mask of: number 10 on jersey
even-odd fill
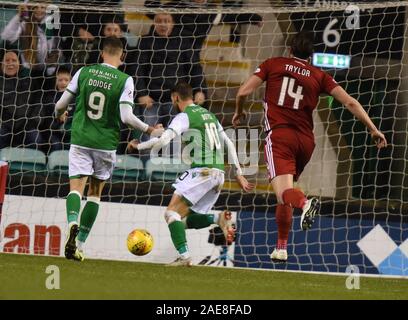
[[[221,148],[221,145],[219,137],[217,130],[216,124],[214,123],[205,123],[205,130],[207,137],[208,135],[210,146],[210,150],[214,150],[214,146],[217,150]]]

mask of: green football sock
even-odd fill
[[[67,197],[66,202],[66,206],[67,218],[68,224],[72,223],[73,222],[78,222],[78,217],[81,205],[81,198],[78,192],[70,192]]]
[[[187,216],[186,221],[186,228],[189,229],[200,229],[205,228],[209,226],[214,223],[214,215],[212,214],[202,214],[194,213]]]
[[[188,251],[185,228],[184,224],[180,221],[174,221],[168,225],[173,243],[178,252],[181,254],[188,252]]]
[[[84,208],[81,214],[80,223],[79,233],[77,239],[82,242],[85,242],[89,234],[96,219],[98,213],[99,207],[99,200],[98,202],[94,201],[88,199]]]

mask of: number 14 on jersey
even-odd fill
[[[299,104],[301,100],[302,100],[304,96],[302,95],[303,87],[299,85],[299,87],[298,85],[295,92],[294,88],[296,79],[288,77],[283,77],[283,80],[280,92],[278,103],[279,106],[284,106],[285,100],[287,95],[295,100],[294,101],[292,108],[295,109],[299,109]]]

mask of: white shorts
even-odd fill
[[[193,211],[197,213],[205,214],[209,212],[215,204],[218,198],[224,183],[224,171],[218,169],[204,168],[194,168],[186,171],[177,179],[173,185],[175,189],[175,193],[185,198],[190,204]]]
[[[108,180],[111,176],[115,165],[116,159],[116,151],[105,151],[83,148],[79,146],[71,145],[69,152],[69,177],[71,178],[79,176],[92,176],[100,180]]]

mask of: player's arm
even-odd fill
[[[225,132],[219,122],[218,125],[218,131],[221,142],[224,142],[224,145],[227,149],[228,153],[228,159],[231,160],[236,170],[236,179],[238,183],[243,190],[247,192],[251,191],[254,187],[254,184],[247,181],[247,180],[243,175],[242,169],[241,169],[238,158],[235,146],[234,144],[229,138]]]
[[[150,134],[156,129],[150,126],[142,121],[137,117],[133,113],[134,86],[132,77],[129,77],[126,82],[125,86],[119,101],[120,113],[121,121],[125,124],[135,129],[141,130],[143,132]]]
[[[172,121],[167,130],[164,131],[160,138],[154,137],[147,141],[142,143],[138,143],[135,147],[139,150],[143,150],[147,149],[154,148],[160,149],[169,144],[177,135],[181,135],[184,132],[188,130],[189,126],[189,121],[188,116],[184,113],[179,113]]]
[[[232,122],[234,126],[238,126],[240,123],[241,119],[245,120],[246,115],[244,111],[243,110],[244,104],[247,96],[254,92],[258,87],[262,85],[263,81],[258,75],[252,75],[239,89],[236,98],[236,107],[235,112],[233,116]]]
[[[387,141],[383,133],[378,130],[360,103],[356,99],[352,97],[340,86],[336,86],[335,88],[331,90],[330,95],[334,97],[337,101],[344,105],[350,112],[366,126],[370,132],[370,133],[378,148],[382,148],[387,146]]]
[[[55,117],[61,122],[65,122],[67,115],[67,108],[70,103],[75,96],[71,93],[65,90],[63,94],[58,101],[55,106]]]
[[[82,69],[82,68],[77,71],[65,90],[63,94],[58,101],[55,106],[55,117],[60,120],[58,121],[65,122],[67,116],[67,112],[66,110],[68,106],[77,93],[78,89],[78,82],[80,73]]]
[[[150,126],[142,121],[137,117],[133,114],[133,109],[131,105],[130,104],[120,103],[120,113],[121,121],[125,124],[135,129],[141,130],[143,132],[150,134],[155,130],[155,128]]]

